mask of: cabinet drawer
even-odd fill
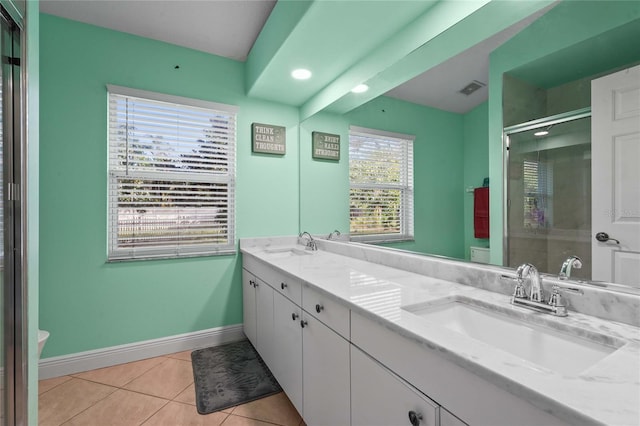
[[[361,351],[355,347],[351,347],[351,374],[352,426],[374,426],[405,425],[438,426],[439,410],[438,405],[416,389]]]
[[[303,309],[339,334],[344,338],[349,340],[350,332],[350,320],[349,309],[330,298],[313,289],[305,286],[303,289],[302,305]]]
[[[249,256],[245,256],[243,263],[244,267],[252,273],[299,306],[301,305],[302,293],[302,286],[300,281],[288,275],[278,271],[271,266],[266,265]]]

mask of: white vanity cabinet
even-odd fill
[[[243,296],[243,330],[248,339],[254,347],[257,347],[257,320],[256,297],[254,284],[256,281],[256,277],[245,269],[242,270],[243,280],[243,284],[242,288]]]
[[[356,311],[320,289],[302,282],[247,255],[244,260],[243,287],[245,332],[267,364],[291,401],[309,426],[369,426],[408,425],[433,426],[504,425],[508,424],[560,426],[566,424],[526,401],[443,358],[440,354]]]
[[[354,346],[351,350],[351,382],[352,426],[387,426],[391,425],[426,426],[438,426],[439,408],[437,404],[399,377]]]
[[[245,333],[256,348],[293,404],[309,426],[332,425],[350,425],[350,343],[342,335],[349,335],[349,309],[332,301],[308,288],[303,289],[300,282],[263,265],[245,260],[247,269],[243,269],[243,300]],[[303,310],[303,297],[314,315]],[[313,316],[318,316],[340,332],[340,334]]]
[[[254,275],[243,269],[243,311],[244,331],[248,338],[265,362],[269,365],[273,362],[274,358],[273,350],[274,348],[273,340],[274,334],[274,308],[273,301],[274,291],[271,287]]]
[[[445,407],[440,407],[440,426],[469,426],[444,408]]]
[[[350,425],[350,366],[349,357],[350,343],[307,312],[303,310],[303,358],[303,418],[308,426],[335,425]]]
[[[274,332],[273,339],[274,353],[273,362],[269,367],[277,380],[299,413],[303,412],[302,390],[303,384],[302,361],[303,360],[302,347],[303,330],[300,324],[302,317],[302,309],[277,291],[274,295]]]

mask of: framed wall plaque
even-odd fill
[[[331,134],[319,132],[312,132],[312,141],[313,145],[312,150],[312,157],[315,159],[319,159],[339,161],[340,157],[340,135]]]
[[[282,126],[268,125],[270,124],[252,123],[252,151],[255,153],[260,153],[280,155],[284,155],[286,152],[286,128]]]

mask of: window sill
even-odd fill
[[[196,253],[187,253],[180,255],[172,255],[166,254],[150,255],[135,257],[107,258],[106,263],[114,263],[131,262],[142,261],[165,260],[173,260],[186,259],[210,257],[227,256],[235,255],[239,252],[234,249],[232,250],[222,250],[218,252],[202,254]]]
[[[350,241],[363,243],[378,244],[385,243],[408,242],[415,242],[414,236],[410,235],[363,235],[361,236],[351,236]]]

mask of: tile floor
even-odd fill
[[[39,426],[73,425],[102,426],[125,426],[134,425],[157,426],[163,425],[170,426],[304,426],[302,419],[284,393],[275,395],[207,415],[198,415],[195,405],[195,394],[190,354],[191,350],[178,353],[41,381],[39,383]]]

